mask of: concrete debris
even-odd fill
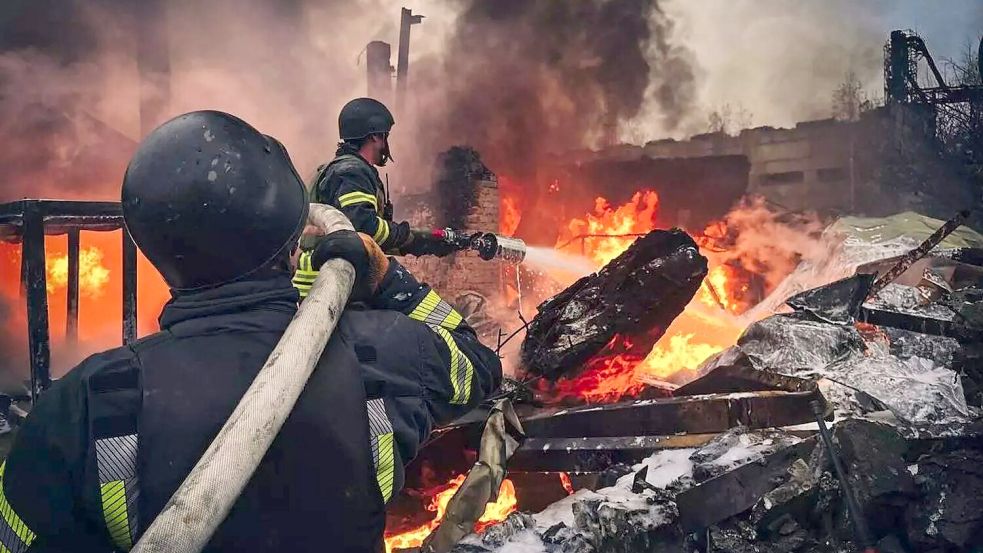
[[[964,449],[942,454],[925,456],[916,463],[917,475],[913,476],[923,499],[919,505],[908,507],[906,514],[909,541],[919,550],[946,549],[967,550],[983,543],[983,451]]]

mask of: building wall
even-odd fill
[[[429,283],[446,299],[460,308],[460,298],[467,293],[475,293],[487,299],[497,296],[502,290],[502,263],[498,261],[484,261],[473,252],[459,252],[443,258],[406,256],[400,260],[420,279]],[[465,230],[497,232],[499,223],[499,189],[497,180],[485,178],[475,181],[476,199],[465,219]],[[419,228],[432,228],[444,226],[442,221],[437,221],[427,196],[420,196],[405,199],[412,206],[407,217],[412,227]]]
[[[800,123],[790,130],[765,127],[744,130],[737,136],[715,133],[694,136],[686,141],[665,140],[650,142],[639,150],[642,155],[655,158],[700,157],[727,155],[745,155],[750,165],[747,193],[764,196],[768,200],[792,210],[851,210],[855,195],[853,191],[859,180],[854,162],[858,141],[860,123],[821,120]]]

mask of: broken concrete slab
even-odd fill
[[[724,350],[704,362],[699,369],[701,376],[675,390],[674,396],[680,396],[774,390],[805,392],[815,390],[816,386],[814,381],[795,377],[771,371],[759,370],[755,365],[755,361],[739,347],[735,346]]]
[[[521,349],[521,360],[526,372],[553,380],[563,376],[573,376],[585,368],[589,359],[597,355],[626,353],[645,357],[670,324],[682,311],[695,294],[707,273],[707,262],[690,236],[678,229],[653,231],[635,241],[633,245],[597,273],[582,278],[559,294],[540,305],[537,314],[528,327]]]
[[[833,325],[814,320],[803,314],[794,313],[785,315],[774,315],[750,325],[738,339],[737,346],[752,359],[755,368],[793,375],[815,371],[847,356],[863,352],[866,345],[861,335],[853,326]]]
[[[690,532],[703,529],[751,508],[763,495],[777,487],[785,480],[789,466],[797,460],[807,459],[815,446],[815,440],[809,440],[775,451],[770,454],[758,457],[756,461],[742,464],[736,468],[718,475],[679,493],[676,498],[680,516],[680,524],[685,531]]]
[[[814,289],[802,292],[788,299],[786,303],[796,311],[807,313],[820,321],[835,324],[850,324],[854,321],[874,281],[875,275],[871,274],[858,274]]]

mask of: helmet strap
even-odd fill
[[[388,133],[384,133],[382,136],[383,140],[383,146],[380,152],[380,166],[385,166],[389,160],[395,161],[391,153],[389,144],[388,139]]]

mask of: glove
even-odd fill
[[[355,269],[355,281],[351,297],[351,301],[366,301],[374,296],[389,267],[389,260],[374,241],[367,235],[349,230],[334,231],[321,238],[314,249],[311,259],[312,266],[317,270],[328,260],[338,258],[348,261]]]
[[[434,236],[433,231],[424,229],[414,229],[410,231],[410,241],[401,248],[403,253],[419,256],[428,255],[432,255],[438,257],[444,257],[459,250],[458,247]]]

